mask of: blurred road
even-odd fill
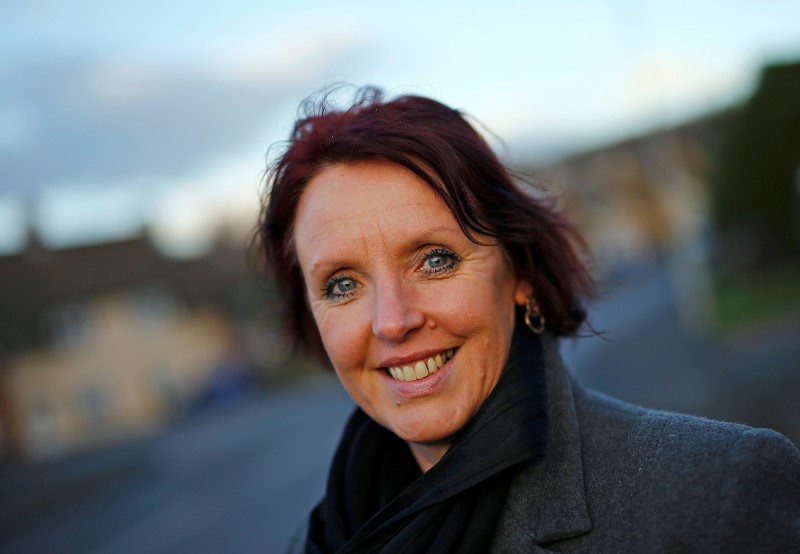
[[[255,396],[239,404],[214,408],[181,423],[159,437],[78,457],[70,460],[30,467],[4,468],[0,478],[0,552],[11,553],[160,553],[281,552],[296,525],[322,494],[327,466],[352,403],[331,376],[320,376],[293,390]]]
[[[322,494],[327,465],[352,404],[331,376],[321,375],[293,389],[256,395],[241,403],[214,408],[186,420],[154,438],[58,462],[24,467],[3,467],[0,476],[0,551],[7,553],[144,553],[281,552],[297,523]],[[800,406],[794,399],[800,387],[800,314],[727,338],[691,335],[681,327],[668,280],[662,272],[650,271],[619,287],[591,309],[593,326],[604,336],[567,341],[561,346],[566,362],[585,384],[639,404],[777,428],[797,442],[800,437]]]

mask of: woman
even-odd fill
[[[583,389],[563,370],[556,337],[575,334],[585,317],[580,301],[590,293],[591,279],[575,249],[579,242],[572,228],[543,202],[527,195],[460,113],[432,100],[411,96],[388,100],[369,89],[348,110],[321,110],[299,119],[286,149],[270,173],[270,191],[260,222],[260,239],[269,268],[288,301],[287,321],[299,341],[331,366],[358,406],[347,425],[331,466],[325,497],[312,513],[294,548],[308,552],[530,552],[545,549],[567,552],[673,552],[796,551],[800,546],[800,457],[794,445],[775,432],[637,408]]]

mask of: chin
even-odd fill
[[[454,424],[453,418],[445,418],[441,415],[427,414],[423,412],[418,415],[419,421],[413,421],[405,420],[398,424],[389,426],[390,430],[403,440],[410,443],[437,445],[448,444],[452,441],[453,436],[462,428],[466,421],[459,424]],[[437,423],[437,420],[446,419],[440,423]]]

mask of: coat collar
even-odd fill
[[[563,365],[558,350],[558,341],[551,334],[542,335],[545,360],[548,426],[546,442],[546,457],[529,463],[517,474],[512,482],[505,508],[499,526],[493,550],[500,551],[535,551],[540,544],[587,534],[592,528],[584,485],[584,475],[579,430],[572,389],[573,385]]]

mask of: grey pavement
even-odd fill
[[[0,475],[0,553],[150,553],[281,552],[294,528],[322,494],[327,466],[352,403],[332,376],[320,375],[293,389],[254,396],[241,403],[212,409],[180,423],[160,436],[62,461],[22,467],[5,467]]]

